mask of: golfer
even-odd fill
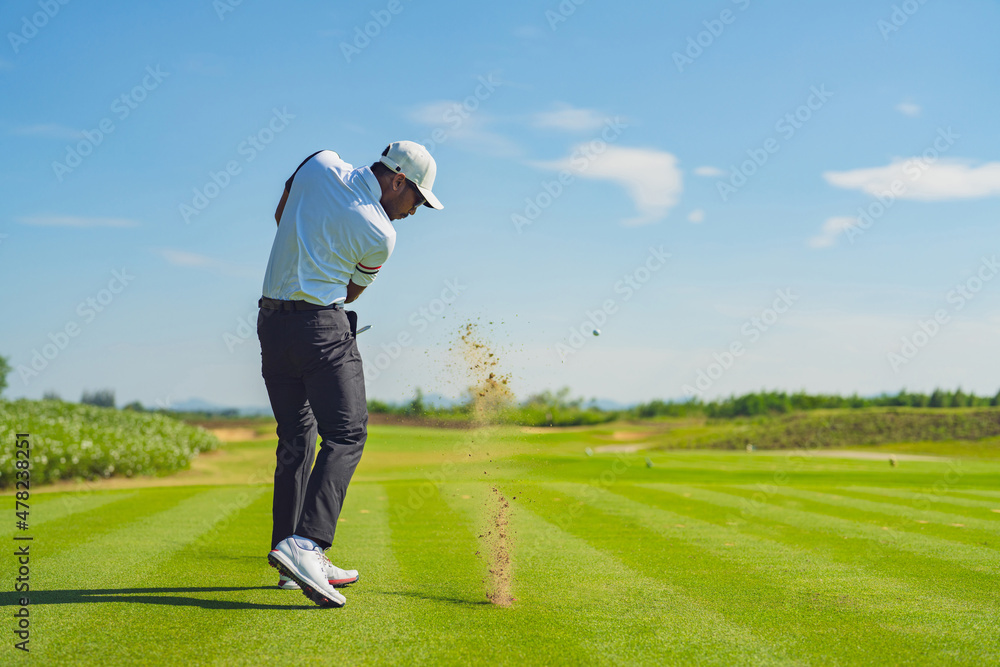
[[[395,234],[392,222],[414,214],[421,205],[436,209],[444,208],[432,191],[437,163],[422,145],[408,141],[392,142],[373,165],[354,168],[333,151],[319,151],[303,161],[288,180],[274,216],[278,224],[265,275],[257,326],[262,358],[262,372],[277,425],[278,442],[274,480],[272,547],[268,561],[281,572],[280,587],[301,589],[308,598],[320,606],[342,607],[347,600],[335,589],[358,580],[357,570],[341,570],[328,561],[323,552],[331,546],[348,486],[362,454],[367,435],[368,417],[362,363],[355,341],[357,317],[342,307],[355,301],[372,282],[394,248]],[[314,462],[317,433],[323,438]]]

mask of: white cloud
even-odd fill
[[[600,128],[606,123],[606,118],[594,110],[576,108],[564,103],[558,103],[552,110],[533,114],[532,123],[535,127],[556,129],[571,132],[592,131]]]
[[[118,228],[136,227],[140,224],[133,220],[118,218],[69,216],[31,216],[18,218],[19,223],[34,226],[66,227],[85,228],[107,227]]]
[[[691,222],[697,224],[703,222],[705,217],[705,213],[703,209],[695,209],[689,214],[688,219]]]
[[[848,229],[857,225],[859,221],[856,218],[847,216],[839,216],[829,218],[824,222],[819,235],[812,237],[809,241],[809,245],[814,248],[820,248],[829,247],[835,244],[839,235]]]
[[[480,152],[493,156],[506,157],[521,155],[522,151],[514,142],[491,130],[489,126],[496,122],[495,118],[477,108],[484,102],[472,95],[465,101],[445,100],[424,104],[410,112],[410,118],[415,122],[431,128],[423,139],[416,140],[425,145],[432,153],[438,144],[453,144],[465,150]],[[441,134],[443,138],[434,139],[435,132]],[[476,108],[472,108],[471,100],[476,100]]]
[[[635,204],[639,216],[623,220],[622,225],[635,226],[656,222],[665,217],[676,203],[683,189],[682,174],[677,165],[677,158],[672,154],[654,149],[628,148],[609,145],[603,153],[595,154],[588,142],[577,146],[568,157],[556,161],[532,163],[536,166],[557,171],[566,170],[582,178],[611,181],[624,187]]]
[[[895,107],[896,110],[905,115],[913,117],[919,116],[922,110],[921,106],[914,103],[906,102],[902,102]]]
[[[715,177],[722,176],[725,172],[718,168],[711,166],[702,166],[694,169],[694,172],[696,175],[708,177]]]
[[[16,127],[11,132],[12,134],[22,136],[35,136],[49,138],[72,140],[76,140],[83,137],[83,132],[79,130],[58,124],[52,123],[45,123]]]
[[[872,195],[878,195],[894,191],[898,198],[927,201],[934,201],[977,198],[1000,195],[1000,162],[992,162],[973,167],[970,162],[956,159],[941,159],[933,162],[915,156],[915,158],[898,158],[885,167],[864,168],[840,172],[824,172],[823,176],[828,183],[837,187],[860,190]],[[896,189],[902,184],[901,192],[896,192],[892,186],[898,181]]]
[[[527,39],[536,39],[542,37],[544,33],[541,28],[536,25],[529,24],[516,27],[512,33],[517,37]]]
[[[207,256],[180,250],[166,248],[160,250],[160,253],[169,263],[180,266],[189,266],[206,267],[217,266],[220,261]]]
[[[231,277],[244,278],[260,277],[261,272],[254,268],[240,265],[224,260],[182,250],[163,248],[157,252],[172,265],[184,267],[202,268]]]

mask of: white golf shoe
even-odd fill
[[[311,540],[293,535],[279,543],[267,556],[270,564],[299,586],[305,596],[316,604],[322,607],[343,607],[347,599],[333,588],[328,581],[326,566],[327,561],[321,548]]]
[[[335,588],[345,587],[359,580],[360,576],[357,570],[344,570],[334,565],[327,559],[325,559],[325,568],[329,584]],[[287,576],[281,575],[278,582],[278,588],[285,590],[299,590],[301,587]]]
[[[336,588],[345,587],[359,580],[360,576],[357,570],[345,570],[333,565],[327,558],[326,563],[326,571],[329,584]]]
[[[301,587],[295,582],[283,574],[279,576],[278,587],[279,589],[288,590],[301,590]]]

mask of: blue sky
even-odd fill
[[[15,0],[0,8],[3,174],[0,184],[0,279],[4,285],[0,350],[14,365],[6,396],[39,397],[48,389],[76,401],[84,389],[115,388],[118,400],[165,406],[196,397],[231,406],[267,405],[253,323],[283,181],[307,154],[329,147],[357,166],[370,163],[391,140],[426,142],[439,163],[435,190],[446,207],[398,222],[396,252],[355,308],[373,329],[359,338],[371,398],[405,400],[416,388],[457,397],[472,379],[453,344],[463,323],[477,321],[483,338],[494,346],[518,396],[569,385],[575,395],[630,402],[695,395],[707,398],[763,388],[868,394],[958,386],[987,395],[998,391],[995,347],[1000,328],[1000,280],[995,280],[1000,159],[995,27],[1000,9],[991,2],[709,2],[697,3],[515,2],[453,5],[382,0],[341,7],[318,2],[59,3]]]

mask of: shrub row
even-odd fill
[[[0,488],[12,487],[15,473],[15,438],[17,433],[29,433],[31,446],[31,481],[36,484],[66,479],[95,479],[121,475],[126,476],[164,474],[184,469],[198,453],[215,449],[221,444],[214,435],[200,428],[188,425],[162,414],[127,411],[48,400],[36,401],[22,399],[15,401],[0,401]]]
[[[713,441],[709,446],[723,448],[742,448],[751,443],[760,449],[781,449],[805,447],[836,447],[880,444],[913,441],[972,440],[1000,436],[1000,409],[964,409],[960,411],[930,411],[918,409],[883,409],[875,408],[825,413],[796,413],[779,417],[758,419],[733,433]]]

